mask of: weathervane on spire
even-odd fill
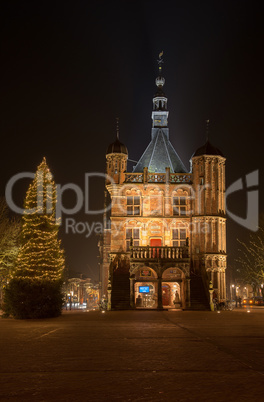
[[[162,57],[163,55],[163,51],[159,53],[159,59],[157,60],[159,68],[159,73],[161,73],[162,69],[162,63],[164,63],[164,61]]]

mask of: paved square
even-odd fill
[[[0,401],[170,401],[252,401],[263,400],[264,362],[264,308],[252,308],[249,314],[245,309],[217,312],[163,311],[117,311],[102,313],[98,311],[66,311],[60,318],[41,320],[25,320],[1,319],[0,324],[0,354],[1,358],[0,393]]]

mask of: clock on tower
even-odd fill
[[[167,115],[155,115],[154,118],[154,127],[166,127],[167,125]]]

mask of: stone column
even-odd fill
[[[135,278],[129,278],[130,280],[130,306],[133,310],[135,307],[135,297],[134,288]]]
[[[162,278],[159,274],[158,279],[158,310],[163,310],[162,297]]]
[[[186,283],[185,281],[186,287],[186,307],[191,307],[190,298],[190,278],[186,278]]]
[[[217,301],[220,301],[222,295],[221,294],[221,282],[220,273],[218,269],[217,274],[217,281],[218,297],[219,300]]]
[[[223,162],[222,165],[222,209],[225,213],[225,167]]]
[[[107,289],[107,310],[110,311],[111,309],[111,296],[112,286],[111,282],[110,277],[109,277]]]
[[[220,270],[219,275],[219,293],[220,297],[219,297],[222,301],[223,296],[223,292],[222,287],[223,283],[222,285],[222,273]]]
[[[224,301],[226,298],[225,279],[225,272],[222,271],[220,275],[221,275],[221,297]]]
[[[224,286],[223,293],[224,291],[223,297],[226,301],[226,274],[224,270],[223,275],[223,280]]]

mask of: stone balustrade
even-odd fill
[[[141,260],[165,259],[170,260],[175,260],[180,259],[189,258],[189,247],[185,246],[186,247],[170,247],[166,246],[162,247],[161,246],[157,247],[149,246],[132,246],[130,249],[131,253],[130,255],[130,259]]]
[[[125,173],[125,183],[191,183],[192,179],[192,175],[189,173],[170,173],[169,170],[167,174],[162,173],[151,173],[146,170],[144,173]]]

